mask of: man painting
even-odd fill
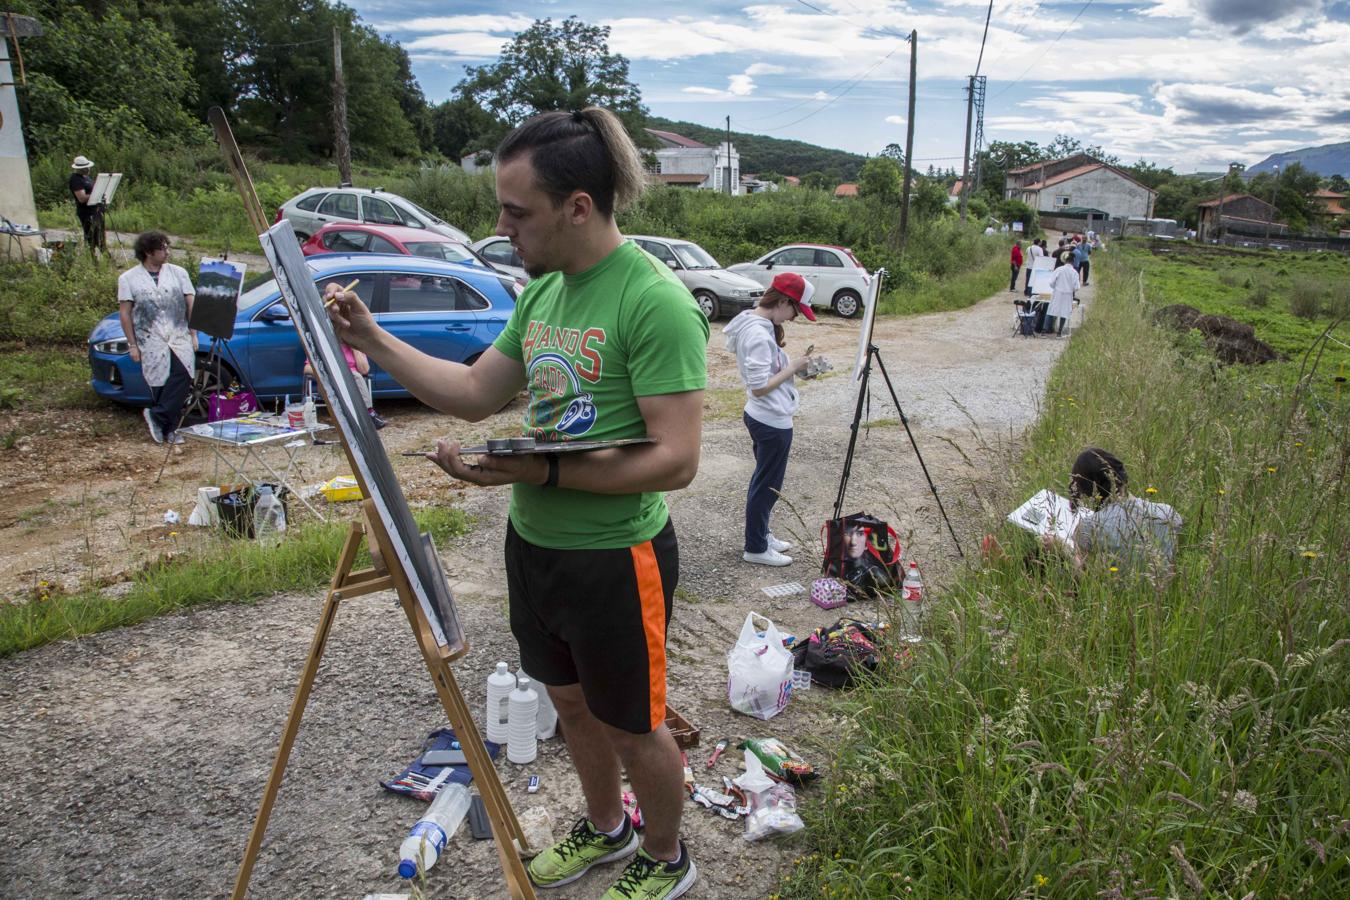
[[[545,685],[559,715],[588,810],[565,838],[530,861],[530,878],[543,888],[579,880],[593,865],[633,857],[607,897],[676,898],[693,884],[698,873],[678,833],[684,795],[680,753],[666,726],[666,633],[678,571],[678,545],[662,492],[682,488],[695,477],[699,456],[708,323],[691,297],[666,266],[620,236],[613,213],[640,194],[644,178],[640,155],[613,113],[593,107],[580,111],[543,113],[518,126],[497,148],[498,234],[509,237],[531,278],[501,336],[471,367],[426,356],[380,329],[356,295],[328,286],[335,332],[429,405],[469,421],[482,420],[528,388],[524,433],[543,442],[651,437],[650,443],[581,454],[482,456],[472,465],[460,458],[458,441],[439,441],[433,459],[453,477],[479,485],[513,485],[505,554],[511,628],[519,646],[522,667]],[[648,822],[642,848],[621,804],[620,767],[625,768]]]
[[[91,175],[94,163],[83,155],[79,155],[74,159],[71,167],[72,173],[68,182],[68,187],[72,196],[85,241],[91,252],[99,245],[95,227],[100,212],[99,206],[88,204],[94,185]]]

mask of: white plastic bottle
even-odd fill
[[[508,739],[508,697],[516,686],[516,677],[510,673],[506,662],[499,662],[494,672],[489,675],[487,681],[487,707],[485,721],[485,739],[498,744],[505,744]]]
[[[536,736],[538,704],[538,697],[529,678],[518,674],[516,688],[509,696],[507,757],[510,762],[517,764],[526,764],[534,761],[537,755],[537,741]]]
[[[314,430],[317,426],[317,414],[313,394],[311,393],[306,395],[303,407],[303,421],[305,429]]]
[[[910,562],[905,574],[901,591],[904,637],[909,640],[917,640],[920,635],[920,616],[923,598],[923,582],[916,563]]]
[[[257,540],[264,541],[279,539],[286,529],[286,519],[284,506],[276,496],[271,485],[263,484],[258,486],[258,493],[253,512],[254,535]]]
[[[456,782],[445,784],[437,794],[427,811],[413,827],[399,849],[400,860],[397,874],[406,879],[410,879],[434,866],[449,839],[453,836],[464,818],[470,805],[470,794],[466,785]]]
[[[538,710],[536,718],[536,738],[540,740],[547,740],[555,736],[558,716],[545,686],[541,684],[535,679],[531,679],[538,699]],[[518,677],[530,678],[522,669],[518,671]]]

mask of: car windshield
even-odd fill
[[[431,222],[437,224],[445,224],[440,218],[422,208],[416,204],[402,198],[407,205],[420,215]]]
[[[717,261],[697,244],[689,243],[672,243],[671,247],[683,265],[689,269],[716,269],[721,267]]]
[[[411,255],[421,257],[446,260],[452,262],[462,262],[475,260],[475,256],[468,248],[456,243],[425,241],[405,242],[405,246]]]

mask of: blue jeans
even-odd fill
[[[781,429],[764,424],[743,413],[743,420],[751,436],[756,467],[747,491],[744,550],[753,553],[762,553],[768,548],[767,539],[769,518],[783,484],[793,432],[791,428]]]

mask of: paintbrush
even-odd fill
[[[325,309],[341,296],[353,290],[360,283],[359,279],[355,279],[338,293],[329,298],[324,304]]]

